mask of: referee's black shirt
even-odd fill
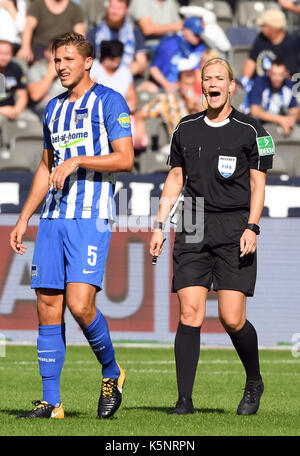
[[[274,150],[271,148],[259,149],[258,144],[262,144],[261,140],[257,142],[257,138],[266,138],[264,143],[268,145],[269,133],[253,118],[241,113],[233,108],[228,118],[224,122],[212,123],[207,117],[207,111],[202,112],[184,117],[177,126],[173,135],[169,162],[172,167],[184,167],[187,178],[185,189],[185,197],[204,197],[204,211],[209,212],[215,212],[250,209],[250,169],[265,170],[272,168]]]

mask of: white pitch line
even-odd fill
[[[156,360],[158,361],[144,360],[137,361],[129,360],[119,360],[120,364],[125,365],[174,365],[176,361],[168,360]],[[260,364],[300,364],[300,358],[287,360],[282,359],[266,360],[260,360]],[[223,360],[218,359],[214,360],[199,360],[199,364],[206,364],[210,365],[219,364],[228,364],[226,365],[235,364],[241,364],[241,360]],[[7,358],[3,358],[5,365],[34,365],[32,364],[38,365],[36,361],[6,361]],[[64,365],[72,364],[94,365],[97,361],[89,360],[82,360],[70,361],[66,360]],[[1,366],[1,357],[0,359],[0,364]]]

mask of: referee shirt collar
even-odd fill
[[[220,122],[212,122],[205,114],[204,120],[207,125],[212,127],[215,128],[221,127],[229,123],[234,112],[234,108],[232,106],[232,109],[228,117],[222,121]]]

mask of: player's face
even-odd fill
[[[81,55],[78,51],[76,47],[77,46],[69,45],[67,46],[62,46],[57,49],[54,56],[55,68],[63,86],[69,89],[76,87],[85,77],[92,64],[92,60],[90,57],[86,58]]]
[[[204,93],[208,103],[208,106],[212,109],[221,110],[226,104],[230,105],[230,94],[234,88],[234,81],[231,81],[226,67],[219,63],[214,64],[206,67],[203,77],[202,84]]]

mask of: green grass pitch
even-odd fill
[[[66,415],[65,420],[18,420],[17,416],[22,412],[32,408],[31,401],[41,399],[41,384],[36,355],[36,348],[32,346],[10,346],[6,346],[6,356],[0,358],[1,397],[0,416],[0,436],[183,436],[300,436],[299,416],[300,404],[299,386],[300,366],[300,358],[293,357],[290,350],[260,350],[261,369],[265,385],[265,391],[262,397],[259,411],[257,415],[246,417],[236,416],[236,408],[242,396],[245,378],[244,370],[234,350],[210,349],[202,348],[194,389],[193,399],[196,411],[194,415],[182,416],[169,416],[166,411],[177,401],[175,368],[173,350],[169,348],[134,348],[116,347],[117,359],[125,370],[127,375],[122,406],[112,420],[99,420],[96,415],[101,379],[101,371],[94,355],[87,346],[68,346],[66,359],[61,378],[61,393]]]

